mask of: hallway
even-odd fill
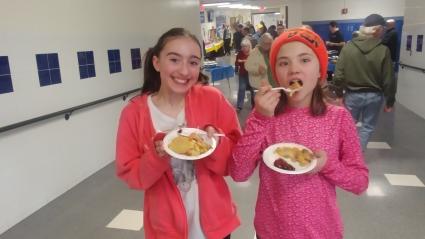
[[[360,196],[356,196],[338,189],[338,201],[343,216],[345,228],[345,239],[375,239],[379,238],[392,239],[425,239],[425,188],[423,182],[425,182],[425,119],[421,118],[401,105],[396,103],[395,112],[382,114],[379,121],[378,126],[365,153],[366,161],[370,171],[370,184],[367,193]],[[1,235],[0,239],[143,239],[143,228],[140,220],[144,193],[130,190],[120,181],[116,178],[113,163],[99,171],[15,226]],[[254,237],[254,230],[252,225],[258,182],[258,177],[255,173],[247,183],[235,183],[228,177],[228,181],[242,221],[242,226],[232,234],[232,238],[239,239],[250,239]],[[236,99],[237,79],[233,77],[230,81],[232,91],[228,92],[227,82],[221,81],[216,84],[234,105]],[[245,107],[239,114],[241,125],[249,112],[249,102],[245,101]]]

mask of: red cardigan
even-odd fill
[[[156,135],[147,104],[147,95],[143,94],[132,99],[122,112],[117,136],[116,161],[117,175],[128,184],[130,188],[137,189],[145,191],[144,202],[144,223],[145,237],[149,239],[188,239],[188,228],[185,209],[178,189],[173,178],[168,156],[160,158],[156,153],[152,138]],[[240,225],[235,206],[232,201],[230,192],[224,178],[228,173],[228,162],[231,157],[231,151],[241,134],[239,123],[234,109],[218,90],[209,86],[194,85],[188,93],[185,99],[185,114],[188,127],[197,127],[201,128],[207,125],[212,125],[227,136],[221,138],[219,144],[213,154],[206,158],[195,161],[195,171],[199,189],[200,221],[204,233],[208,239],[222,239]]]

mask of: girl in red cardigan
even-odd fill
[[[236,113],[231,105],[217,89],[202,84],[206,78],[200,71],[201,61],[201,46],[196,37],[182,28],[173,28],[161,36],[156,45],[147,52],[144,67],[144,83],[142,89],[142,94],[133,98],[123,110],[120,119],[117,140],[116,161],[117,173],[131,188],[144,190],[144,229],[146,239],[217,239],[230,238],[230,233],[238,227],[240,223],[227,185],[223,177],[229,174],[227,165],[233,147],[241,133]],[[205,129],[210,135],[216,131],[227,135],[219,139],[217,147],[210,156],[196,161],[186,161],[170,157],[163,149],[163,133],[178,127],[180,125]]]

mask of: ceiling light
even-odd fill
[[[227,2],[222,2],[224,3],[214,3],[204,4],[202,5],[206,7],[215,6],[219,6],[228,5],[231,3]]]

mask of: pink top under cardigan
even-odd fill
[[[235,181],[246,181],[251,175],[258,164],[260,181],[254,221],[256,232],[263,239],[336,239],[343,238],[343,227],[337,203],[335,186],[359,195],[368,188],[368,170],[364,161],[355,125],[349,112],[344,108],[336,106],[328,106],[324,116],[312,117],[309,108],[298,109],[288,108],[285,113],[273,118],[265,117],[254,111],[248,118],[244,135],[240,139],[233,152],[233,159],[230,165],[230,173]],[[291,175],[280,174],[268,168],[261,159],[261,153],[268,146],[280,142],[289,142],[301,144],[315,151],[321,149],[327,152],[328,162],[319,174]]]

